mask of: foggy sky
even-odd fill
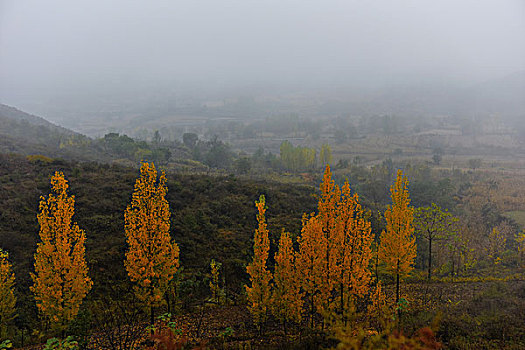
[[[222,0],[150,1],[113,0],[109,1],[0,0],[0,102],[8,103],[13,96],[75,90],[120,89],[139,84],[159,83],[215,85],[225,84],[240,85],[255,83],[344,84],[351,86],[450,81],[462,83],[477,82],[525,70],[525,0],[405,0],[361,1],[251,0],[228,1]]]

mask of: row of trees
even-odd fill
[[[332,180],[329,166],[327,166],[320,188],[321,192],[317,213],[303,216],[302,231],[296,242],[299,250],[295,250],[290,234],[282,230],[273,273],[268,269],[269,242],[265,216],[266,209],[264,195],[256,202],[258,226],[254,236],[254,259],[247,269],[252,284],[247,289],[250,311],[256,324],[262,325],[270,313],[283,322],[291,321],[299,322],[306,310],[312,327],[317,314],[326,322],[335,316],[344,321],[356,306],[372,296],[372,303],[368,302],[370,314],[377,313],[377,309],[384,306],[384,298],[379,281],[373,282],[371,266],[374,256],[374,241],[369,215],[361,206],[358,195],[351,192],[348,181],[340,188]],[[416,252],[413,222],[413,209],[410,205],[407,187],[408,179],[399,170],[395,183],[391,188],[392,204],[385,213],[387,223],[386,230],[382,232],[379,246],[376,246],[375,252],[390,274],[396,276],[397,282],[396,302],[399,302],[399,281],[412,270]]]
[[[46,327],[54,331],[63,332],[78,313],[82,302],[92,287],[93,283],[88,274],[88,269],[85,257],[85,244],[86,234],[73,220],[75,198],[67,193],[68,185],[63,173],[57,171],[51,179],[51,192],[47,198],[41,196],[38,218],[40,240],[35,255],[35,272],[30,275],[34,283],[30,288],[34,295],[37,307]],[[128,246],[125,263],[129,278],[134,283],[135,293],[144,306],[150,306],[152,320],[154,315],[154,308],[163,304],[165,294],[179,267],[179,250],[177,244],[173,242],[169,233],[170,225],[170,214],[168,202],[165,198],[167,190],[165,172],[158,177],[154,164],[143,163],[140,170],[140,176],[136,181],[131,202],[125,212],[125,230]],[[7,325],[14,319],[16,298],[13,292],[15,277],[6,252],[0,249],[0,330],[3,338],[7,330]]]
[[[410,205],[407,178],[399,171],[391,191],[391,204],[385,212],[386,226],[376,244],[372,233],[369,213],[361,207],[358,195],[352,192],[347,181],[341,188],[335,184],[328,166],[321,184],[317,213],[303,216],[300,237],[283,231],[274,257],[275,268],[270,271],[268,230],[265,218],[266,204],[264,196],[256,202],[258,226],[254,239],[254,259],[247,269],[251,282],[246,292],[250,301],[249,308],[257,324],[263,324],[270,313],[284,322],[299,321],[306,316],[312,325],[318,319],[328,320],[334,315],[345,321],[355,307],[366,305],[371,315],[379,314],[385,298],[380,284],[373,278],[372,267],[379,260],[397,282],[396,300],[399,301],[399,283],[412,269],[416,253],[414,233],[419,232],[428,242],[429,279],[431,275],[433,248],[449,244],[451,253],[462,254],[461,240],[456,246],[452,234],[457,228],[457,219],[435,205],[427,208],[413,209]],[[41,314],[48,325],[57,330],[63,329],[78,311],[78,307],[92,286],[84,256],[85,233],[73,222],[74,198],[67,195],[67,183],[62,173],[56,173],[52,180],[52,194],[41,200],[39,217],[41,241],[35,256],[35,267],[33,291]],[[125,228],[128,245],[125,264],[129,277],[135,284],[136,296],[150,308],[152,316],[154,308],[164,303],[168,291],[173,285],[173,274],[178,270],[178,247],[169,236],[169,206],[166,200],[166,178],[163,172],[159,178],[153,164],[143,163],[140,177],[136,182],[132,200],[125,213]],[[14,294],[12,290],[14,278],[7,254],[2,252],[0,260],[0,307],[7,312],[0,315],[0,324],[3,328],[13,317]],[[499,228],[491,232],[487,253],[495,266],[506,240]],[[215,264],[212,290],[215,300],[219,300],[221,293],[218,287],[218,265]],[[445,243],[445,236],[452,236]],[[520,252],[525,251],[520,244]]]
[[[317,160],[316,155],[317,151],[313,148],[296,146],[295,148],[288,140],[281,142],[280,149],[280,157],[282,166],[286,169],[293,171],[299,171],[310,170],[315,168]],[[319,163],[324,166],[332,161],[331,147],[327,144],[322,144],[319,155]]]
[[[137,160],[147,159],[153,162],[164,164],[168,162],[171,156],[171,152],[169,148],[161,144],[160,135],[158,131],[156,131],[151,143],[144,141],[137,141],[125,135],[120,135],[117,133],[108,133],[102,138],[95,141],[95,145],[101,147],[104,151],[112,153],[120,157],[129,159],[134,161]]]

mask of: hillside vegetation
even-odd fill
[[[406,167],[407,173],[412,180],[409,187],[413,205],[417,207],[429,206],[433,201],[461,216],[459,230],[442,234],[434,244],[431,282],[426,282],[426,271],[428,267],[428,242],[422,232],[416,232],[417,246],[416,270],[409,275],[401,294],[408,303],[403,312],[403,327],[408,335],[429,324],[441,313],[441,322],[434,329],[441,340],[451,348],[492,347],[509,343],[509,348],[519,347],[523,334],[520,330],[521,314],[515,310],[523,310],[521,245],[517,226],[503,215],[510,207],[503,199],[508,191],[503,178],[497,193],[489,177],[481,173],[434,173],[423,167]],[[262,194],[266,197],[268,228],[270,242],[268,266],[273,272],[280,233],[283,228],[290,232],[295,247],[301,235],[301,214],[314,212],[316,207],[315,185],[320,181],[319,177],[308,185],[296,185],[226,176],[183,175],[170,173],[167,178],[168,194],[171,216],[171,236],[179,246],[182,269],[177,276],[177,306],[171,305],[170,310],[180,313],[177,319],[185,324],[194,341],[213,341],[217,338],[203,338],[203,327],[210,327],[217,312],[226,312],[232,319],[223,326],[237,332],[243,343],[255,346],[253,329],[245,325],[253,321],[242,316],[238,308],[245,303],[244,284],[249,283],[245,267],[251,262],[252,248],[251,238],[256,225],[253,201]],[[0,177],[0,241],[3,249],[9,252],[16,277],[17,312],[16,327],[10,333],[17,343],[28,341],[27,330],[41,328],[32,295],[29,291],[34,252],[38,241],[38,225],[36,219],[39,197],[49,192],[49,180],[56,170],[63,171],[70,184],[70,192],[76,198],[74,219],[86,233],[86,257],[93,286],[70,333],[82,338],[102,326],[96,316],[123,301],[130,309],[120,316],[119,323],[134,312],[136,303],[128,292],[131,286],[123,264],[127,248],[124,232],[124,211],[130,200],[137,171],[123,166],[65,161],[43,157],[8,155],[0,155],[2,167]],[[362,199],[371,221],[371,232],[376,241],[386,225],[381,213],[389,202],[388,187],[392,180],[389,163],[374,169],[352,168],[352,172],[335,171],[336,184],[348,177],[358,193],[363,193]],[[279,329],[267,324],[262,348],[300,343],[294,335],[302,334],[310,344],[331,344],[322,334],[309,333],[307,324],[290,324],[290,337],[280,335]],[[210,284],[213,279],[209,265],[212,260],[220,262],[220,305],[240,305],[232,308],[223,306],[215,312],[202,305],[210,298]],[[395,280],[371,260],[371,272],[383,280],[387,301],[395,297]],[[490,235],[494,228],[500,232],[503,245]],[[220,330],[208,330],[219,338]],[[40,336],[52,334],[44,329]],[[490,332],[496,332],[499,337],[493,338]],[[33,335],[31,341],[39,341]],[[136,318],[146,320],[144,315]]]
[[[272,132],[284,132],[276,154],[259,147],[253,154],[236,153],[230,145],[215,137],[205,141],[194,133],[185,133],[181,141],[164,140],[159,132],[146,142],[112,132],[99,139],[91,139],[3,105],[0,115],[6,122],[1,124],[3,150],[0,156],[0,275],[7,295],[0,320],[0,337],[11,339],[16,346],[42,343],[50,337],[74,337],[81,348],[101,349],[155,348],[154,342],[172,342],[173,346],[224,348],[312,348],[336,346],[361,349],[386,347],[398,343],[424,349],[521,348],[525,342],[523,278],[525,263],[525,235],[522,217],[525,212],[523,172],[518,163],[489,163],[488,158],[470,158],[470,149],[448,154],[438,147],[429,152],[430,143],[421,150],[415,141],[428,137],[411,137],[409,128],[394,128],[397,118],[370,119],[364,135],[341,140],[332,147],[325,137],[308,144],[309,136],[299,141],[290,136],[309,124],[292,117],[281,122],[289,126]],[[73,219],[85,233],[86,295],[72,316],[66,313],[57,321],[46,316],[34,288],[35,254],[40,241],[38,215],[42,215],[42,198],[49,198],[50,182],[63,173],[75,202]],[[130,247],[126,240],[125,212],[137,187],[139,161],[154,161],[159,172],[166,170],[166,202],[169,207],[169,236],[178,249],[177,272],[158,286],[154,270],[141,278],[140,266],[132,281],[125,264]],[[392,185],[401,173],[407,179],[394,196]],[[341,157],[351,143],[364,148],[352,150],[355,159]],[[151,292],[150,285],[158,296],[145,306],[143,296]],[[380,151],[396,140],[400,148],[391,153]],[[143,294],[132,293],[139,281],[145,289]],[[467,128],[463,140],[476,140]],[[405,232],[394,232],[402,220]],[[490,148],[495,157],[505,149]],[[386,127],[379,134],[372,125]]]

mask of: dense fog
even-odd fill
[[[525,3],[519,0],[497,1],[286,1],[74,1],[25,1],[1,0],[0,5],[0,102],[21,107],[52,119],[74,117],[93,105],[95,99],[103,100],[105,110],[110,100],[119,105],[136,102],[137,98],[149,104],[161,103],[183,96],[206,100],[210,96],[221,98],[242,94],[280,94],[309,91],[330,96],[345,91],[347,98],[366,91],[412,89],[419,92],[422,87],[436,89],[462,88],[515,75],[525,69]]]

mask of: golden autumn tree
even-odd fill
[[[370,297],[371,302],[367,308],[367,313],[371,321],[375,322],[383,320],[387,320],[391,315],[388,306],[387,300],[380,281],[378,281],[373,290]]]
[[[302,296],[300,290],[300,286],[298,282],[299,277],[296,271],[295,264],[295,252],[293,248],[293,243],[289,233],[283,230],[280,237],[278,251],[275,256],[274,287],[272,295],[272,307],[274,316],[282,322],[286,331],[286,322],[290,321],[299,322],[301,319],[302,303]]]
[[[319,248],[323,233],[322,225],[317,216],[313,215],[308,216],[303,214],[301,235],[298,239],[299,247],[299,251],[296,258],[296,269],[302,290],[306,296],[311,327],[313,327],[314,313],[322,311],[323,296],[320,290],[323,281],[325,281],[323,271],[325,255]]]
[[[212,259],[210,263],[211,277],[209,284],[210,290],[212,295],[211,300],[217,304],[221,303],[224,292],[221,288],[219,284],[219,277],[220,271],[222,264]]]
[[[135,283],[134,289],[137,296],[144,304],[150,306],[152,320],[154,313],[154,308],[164,304],[164,295],[179,266],[179,249],[177,244],[172,241],[169,231],[170,227],[170,214],[168,202],[165,197],[167,192],[165,172],[162,172],[157,182],[157,172],[153,163],[143,162],[140,169],[140,176],[136,181],[131,202],[125,212],[125,231],[129,248],[126,254],[125,266],[131,281]]]
[[[299,252],[297,261],[298,273],[302,279],[302,287],[310,304],[310,314],[315,310],[325,317],[337,310],[342,315],[351,308],[356,298],[364,297],[368,293],[371,276],[369,265],[372,255],[371,245],[373,240],[370,223],[368,218],[361,206],[357,194],[351,194],[349,183],[345,182],[341,190],[332,180],[330,167],[327,166],[320,187],[321,194],[318,203],[318,213],[308,217],[304,216],[302,233],[299,239]]]
[[[85,233],[72,219],[74,212],[74,197],[67,194],[68,185],[63,173],[57,171],[51,179],[52,193],[46,198],[42,197],[39,206],[40,211],[37,217],[40,227],[39,233],[41,241],[37,246],[37,250],[35,254],[35,273],[31,274],[34,284],[31,289],[34,294],[38,309],[46,320],[50,321],[54,329],[63,330],[67,325],[77,314],[82,301],[92,286],[92,282],[88,275],[88,270],[85,258]]]
[[[260,327],[266,320],[268,312],[270,308],[271,288],[270,284],[272,277],[271,273],[267,268],[267,262],[270,246],[267,226],[265,218],[266,207],[264,194],[259,199],[255,204],[258,211],[257,215],[258,227],[255,231],[254,236],[254,254],[252,262],[247,267],[247,272],[250,276],[251,287],[246,286],[246,289],[249,303],[248,308],[252,316],[255,323]]]
[[[396,305],[399,301],[399,289],[400,279],[408,275],[413,269],[413,265],[416,255],[416,246],[413,223],[414,217],[414,211],[410,204],[408,188],[408,180],[401,170],[398,170],[395,183],[391,187],[391,193],[392,203],[385,212],[386,226],[386,231],[381,232],[379,251],[379,258],[386,266],[387,271],[396,277]]]
[[[317,239],[317,247],[315,248],[321,255],[321,260],[316,268],[320,275],[317,284],[320,301],[319,306],[319,312],[325,315],[333,305],[334,288],[338,285],[342,267],[342,247],[344,244],[344,232],[337,230],[337,224],[339,220],[337,213],[338,207],[341,197],[340,189],[333,181],[331,175],[330,166],[326,165],[325,172],[320,187],[321,194],[318,203],[318,212],[317,217],[320,223],[322,230],[321,236]]]
[[[372,248],[373,238],[369,216],[365,212],[359,202],[359,198],[357,194],[351,194],[349,183],[346,181],[342,188],[340,202],[337,208],[337,221],[336,225],[337,237],[341,237],[336,241],[343,241],[338,250],[340,269],[339,286],[341,314],[344,314],[345,310],[350,309],[357,298],[362,298],[369,292],[371,277],[370,262],[373,256]]]
[[[15,276],[10,263],[8,259],[9,257],[7,252],[0,248],[0,339],[3,339],[7,337],[7,326],[15,318],[15,311],[16,299],[14,292]]]

